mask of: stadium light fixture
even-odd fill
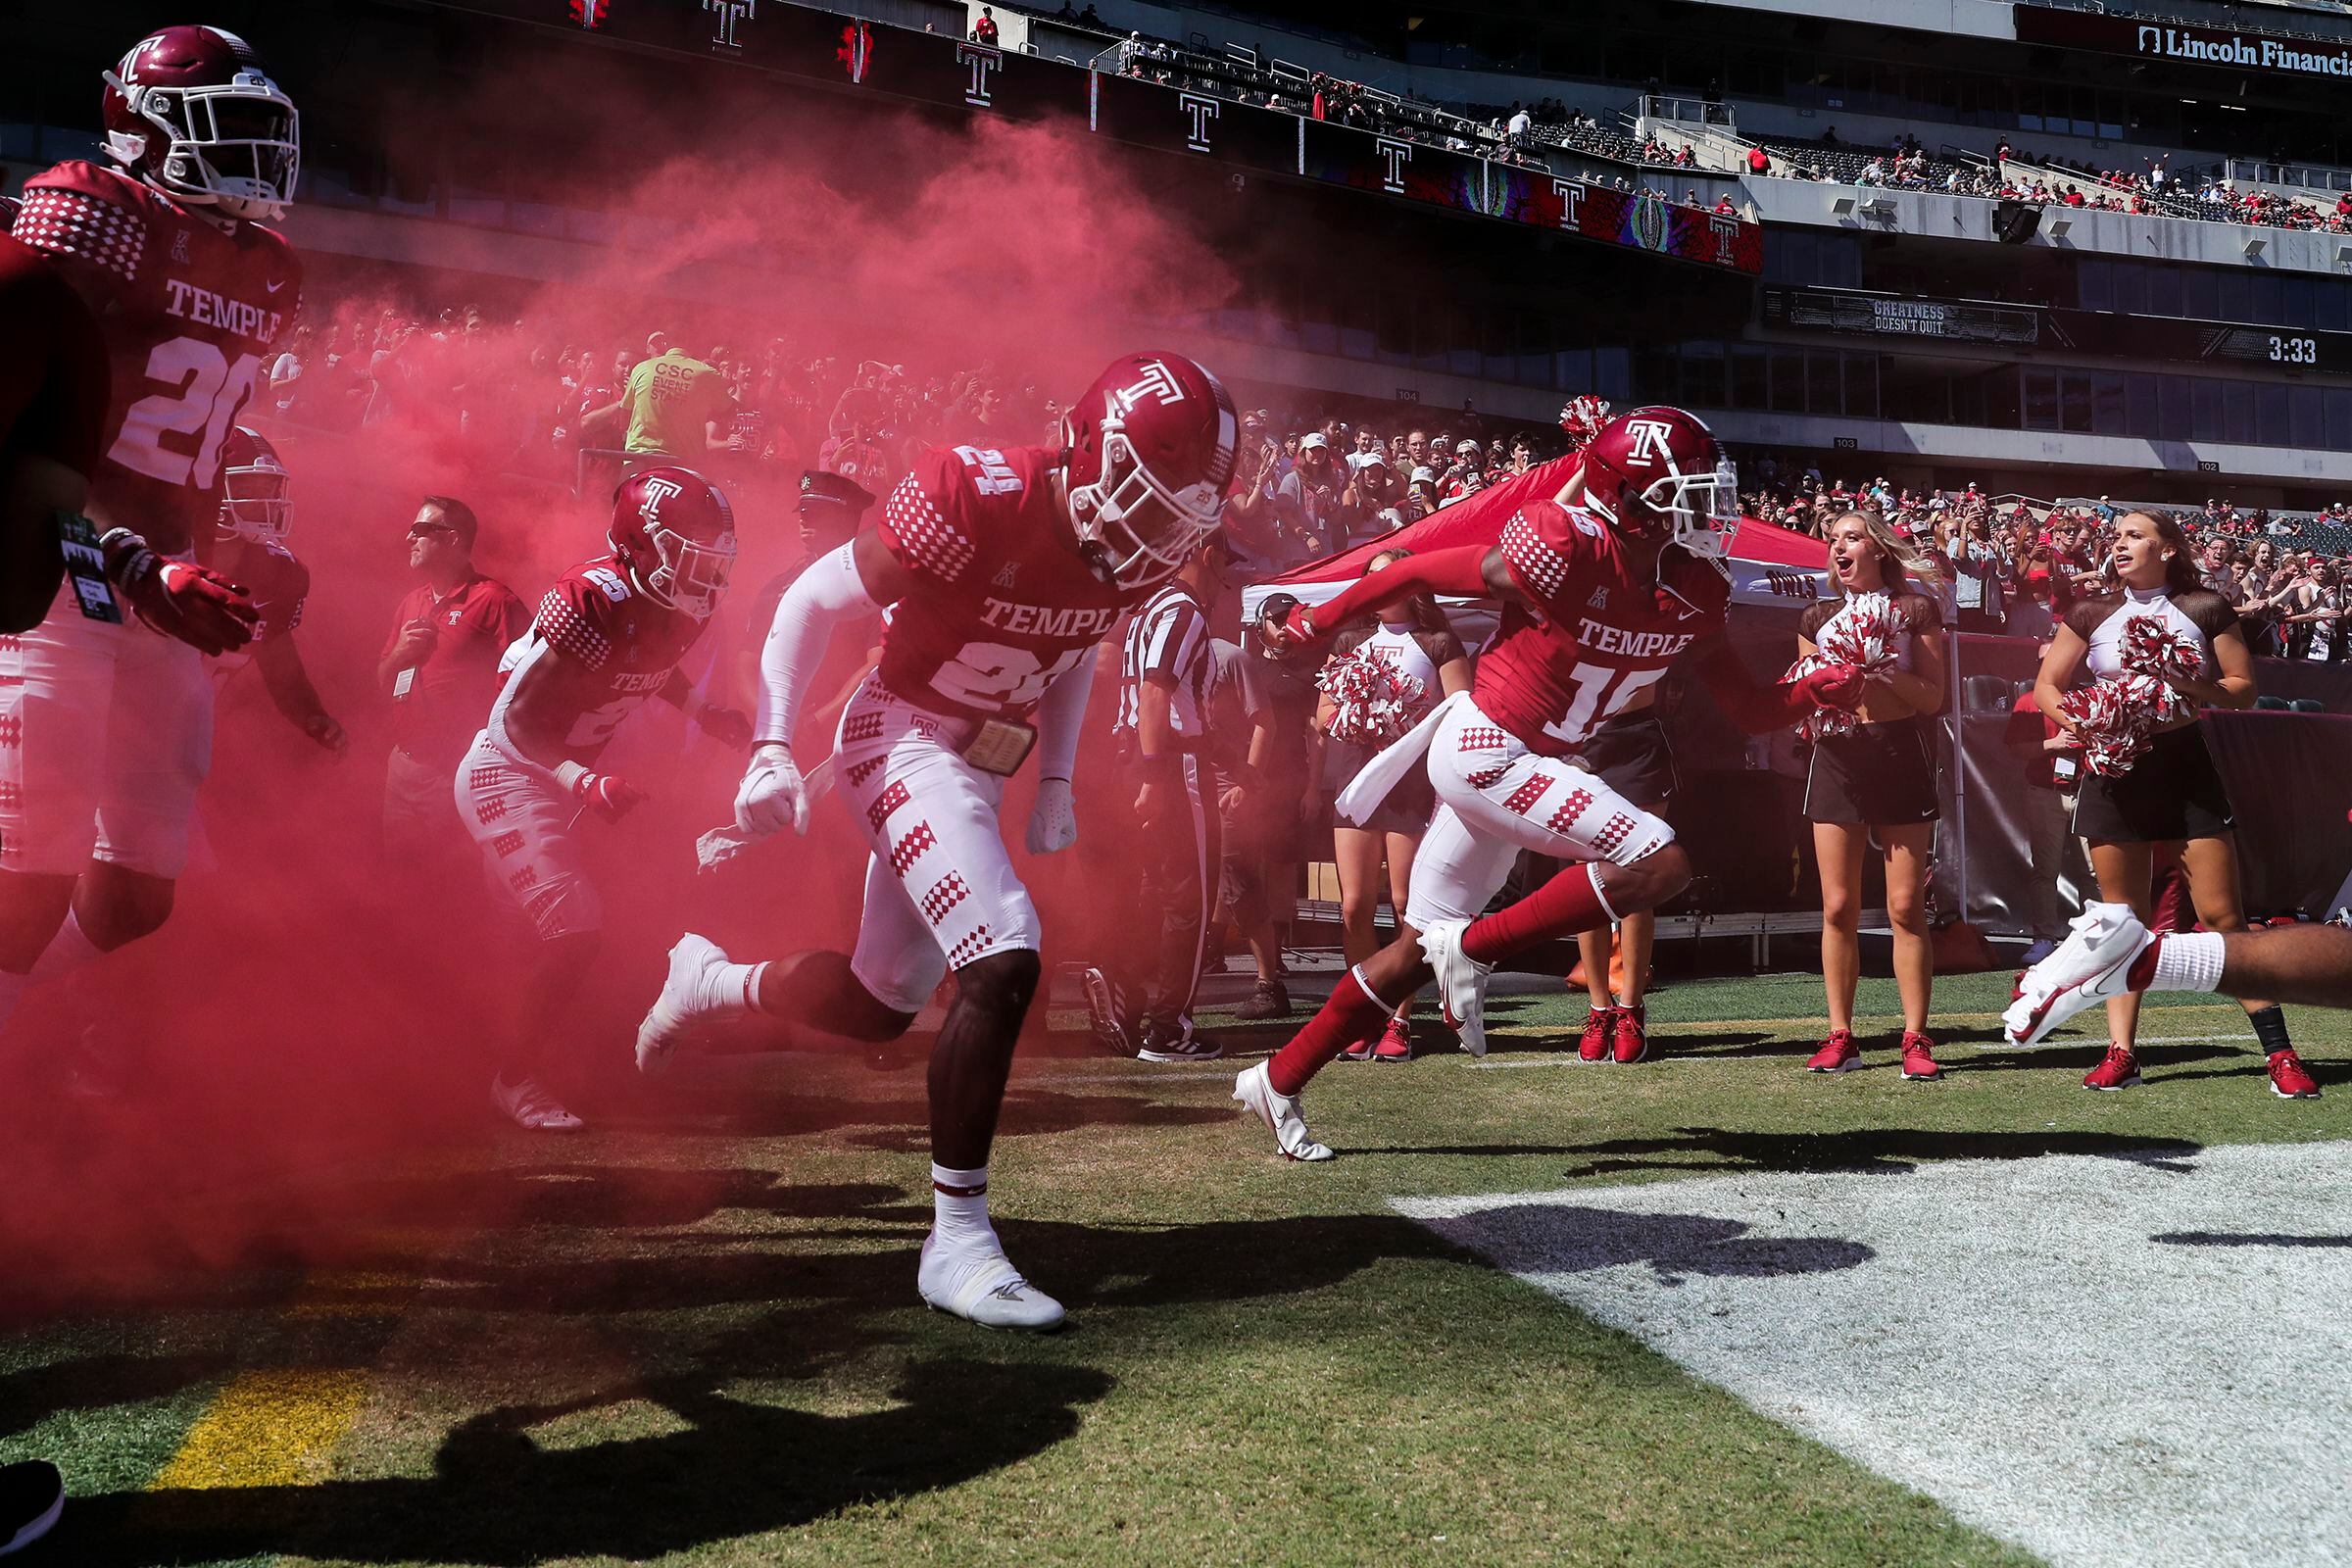
[[[1833,216],[1842,218],[1854,216],[1856,204],[1852,196],[1839,196],[1833,200],[1832,208]]]
[[[2243,254],[2250,258],[2260,257],[2267,248],[2267,239],[2256,236],[2247,238],[2242,245]]]
[[[2047,231],[2052,239],[2064,238],[2069,232],[2072,225],[2072,220],[2067,218],[2060,218],[2052,220]]]

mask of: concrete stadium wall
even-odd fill
[[[2331,274],[2352,271],[2352,236],[2088,210],[2047,209],[2030,245],[2194,264]],[[1776,178],[1746,178],[1741,183],[1763,221],[1935,238],[1991,242],[1992,200]],[[1838,216],[1833,205],[1840,199],[1856,202],[1853,213]],[[2060,219],[2070,225],[2066,236],[2053,238],[2049,226]],[[1864,214],[1859,206],[1865,200],[1881,205],[1879,213]],[[2248,241],[2262,242],[2258,257],[2246,253]]]

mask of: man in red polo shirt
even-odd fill
[[[479,525],[469,507],[452,497],[426,496],[408,532],[411,567],[423,581],[400,603],[392,633],[379,660],[378,682],[393,702],[395,742],[387,764],[383,826],[387,860],[421,875],[437,861],[462,858],[470,842],[457,816],[450,786],[458,765],[498,689],[497,663],[506,648],[529,629],[531,612],[509,587],[474,570],[471,559]]]

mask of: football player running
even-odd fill
[[[259,617],[246,649],[220,656],[213,667],[224,681],[250,663],[258,664],[264,684],[279,712],[308,738],[340,759],[348,749],[347,733],[323,707],[294,639],[312,584],[309,569],[285,544],[294,518],[289,472],[270,441],[242,426],[233,429],[223,447],[221,505],[207,555],[208,564],[246,588]]]
[[[1730,589],[1722,564],[1737,517],[1737,477],[1718,442],[1694,416],[1655,406],[1612,418],[1580,456],[1544,466],[1563,482],[1555,493],[1519,486],[1481,492],[1443,514],[1452,537],[1474,520],[1476,542],[1421,552],[1359,579],[1322,607],[1294,609],[1282,635],[1293,645],[1318,646],[1357,614],[1417,592],[1500,599],[1504,614],[1467,692],[1446,700],[1416,731],[1367,766],[1354,788],[1383,793],[1423,755],[1440,802],[1410,874],[1408,905],[1394,943],[1342,977],[1330,1000],[1282,1052],[1239,1074],[1234,1098],[1267,1123],[1285,1156],[1303,1161],[1333,1157],[1309,1133],[1298,1101],[1305,1082],[1434,976],[1447,1017],[1472,1054],[1484,1054],[1483,991],[1494,963],[1531,946],[1592,930],[1673,898],[1690,878],[1688,858],[1666,821],[1625,800],[1577,760],[1599,725],[1687,653],[1724,711],[1749,732],[1770,732],[1822,706],[1851,707],[1863,690],[1859,672],[1842,666],[1774,687],[1755,681],[1723,635]],[[1523,849],[1573,863],[1517,904],[1479,918]]]
[[[611,552],[566,569],[545,595],[529,630],[501,660],[503,682],[486,723],[460,763],[453,783],[459,815],[479,849],[494,898],[517,924],[531,953],[491,1090],[493,1107],[529,1131],[569,1132],[584,1125],[549,1092],[540,1077],[549,1046],[597,953],[602,924],[601,902],[588,877],[574,826],[584,812],[614,823],[645,799],[641,789],[595,766],[619,725],[651,696],[669,701],[720,743],[740,749],[751,741],[750,719],[739,711],[699,702],[679,662],[698,641],[724,595],[738,549],[731,507],[723,493],[693,469],[660,466],[630,474],[616,488],[608,537]]]
[[[242,39],[216,27],[174,25],[141,39],[104,78],[105,152],[116,168],[68,161],[28,179],[10,233],[64,273],[98,315],[111,367],[112,398],[84,519],[69,519],[69,581],[39,624],[0,649],[0,1016],[12,1008],[37,957],[43,975],[71,968],[153,931],[168,917],[186,856],[193,799],[209,765],[213,698],[200,657],[236,649],[250,637],[256,612],[234,584],[187,559],[217,512],[222,444],[260,377],[264,358],[297,314],[301,271],[285,241],[259,221],[279,216],[293,191],[298,156],[295,110]]]
[[[1042,773],[1025,842],[1033,855],[1065,850],[1076,838],[1070,780],[1098,647],[1124,612],[1176,571],[1213,532],[1235,460],[1238,424],[1230,396],[1207,370],[1178,354],[1147,353],[1117,359],[1063,417],[1058,448],[933,448],[887,496],[878,524],[803,572],[780,603],[765,646],[759,744],[736,803],[746,832],[807,831],[810,793],[788,743],[826,640],[837,622],[888,609],[878,665],[844,710],[832,763],[841,795],[870,849],[863,915],[855,954],[808,951],[764,963],[738,963],[692,933],[672,950],[669,976],[637,1038],[640,1068],[655,1072],[705,1024],[754,1013],[800,1020],[867,1043],[901,1037],[950,968],[957,986],[928,1064],[935,1223],[923,1246],[916,1286],[929,1305],[988,1326],[1051,1329],[1063,1321],[1061,1304],[1025,1280],[1006,1257],[987,1212],[990,1150],[1018,1031],[1040,980],[1039,917],[1011,863],[998,820],[1005,784],[1035,745]]]

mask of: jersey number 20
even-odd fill
[[[217,346],[199,339],[181,336],[160,344],[151,353],[145,370],[147,379],[172,389],[138,399],[125,411],[118,437],[108,455],[110,461],[168,485],[212,488],[222,441],[234,417],[253,392],[260,368],[259,356],[247,354],[230,363]],[[193,456],[165,449],[160,438],[166,434],[199,436]]]

